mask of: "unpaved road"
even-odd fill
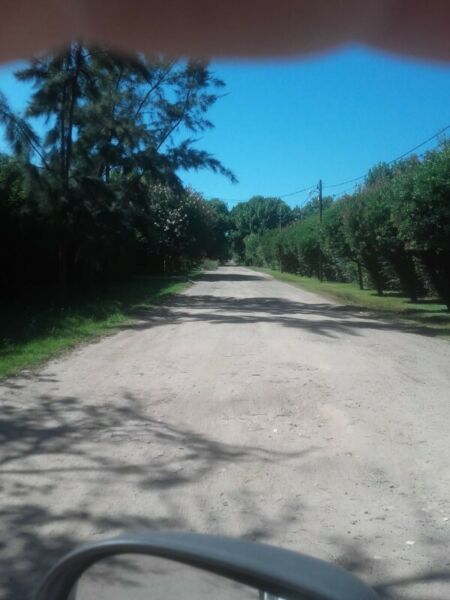
[[[449,463],[450,383],[450,343],[401,331],[399,327],[371,319],[306,292],[242,268],[224,267],[207,275],[167,306],[147,313],[138,323],[102,340],[80,348],[35,373],[2,382],[0,394],[0,559],[0,586],[2,598],[27,599],[36,580],[58,555],[80,541],[99,539],[125,531],[171,528],[238,535],[279,544],[340,563],[374,583],[385,597],[421,599],[450,597],[450,470]]]

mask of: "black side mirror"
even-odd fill
[[[274,597],[289,600],[376,600],[376,593],[359,579],[335,566],[311,557],[271,546],[248,541],[201,534],[165,532],[145,535],[126,536],[87,545],[76,550],[65,557],[49,572],[35,595],[35,600],[87,600],[103,597],[113,600],[141,598],[198,598],[207,596],[214,600],[214,595],[221,600],[225,597],[234,598],[241,596],[264,600]],[[105,560],[106,570],[99,570],[91,592],[82,580],[98,568]],[[190,576],[184,580],[181,574],[186,567],[190,567]],[[157,561],[149,568],[144,561],[150,557]],[[226,594],[221,582],[227,582],[230,588]],[[102,588],[104,596],[98,593]]]

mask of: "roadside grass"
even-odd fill
[[[0,377],[16,374],[25,368],[30,369],[83,341],[113,332],[117,326],[129,323],[138,312],[165,301],[169,296],[180,292],[189,287],[192,279],[197,277],[202,271],[197,270],[188,276],[163,278],[145,277],[115,286],[107,293],[88,298],[86,296],[73,301],[66,307],[39,307],[32,303],[7,307],[0,309]]]
[[[413,302],[408,298],[397,292],[386,292],[383,296],[379,296],[372,290],[360,290],[357,284],[349,283],[321,282],[317,279],[305,277],[270,269],[251,267],[255,270],[266,273],[278,280],[289,283],[306,290],[355,307],[356,310],[369,311],[382,318],[399,322],[406,326],[417,329],[419,333],[450,338],[450,314],[445,305],[434,299],[422,299],[417,302]]]

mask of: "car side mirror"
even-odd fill
[[[286,600],[376,600],[376,593],[356,577],[329,563],[301,554],[275,547],[243,540],[201,534],[166,532],[145,535],[125,536],[83,546],[63,558],[48,574],[37,591],[34,600],[142,600],[177,599],[201,600],[206,597],[210,600],[269,600],[273,597]]]

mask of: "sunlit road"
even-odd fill
[[[38,371],[0,383],[0,587],[2,598],[27,599],[40,575],[62,553],[81,541],[101,539],[121,532],[171,528],[237,535],[274,543],[337,562],[378,586],[381,597],[417,599],[445,598],[450,588],[450,470],[448,433],[450,420],[450,343],[421,336],[330,303],[321,298],[243,268],[225,267],[210,273],[167,306],[148,312],[139,322],[97,342],[83,346]]]

